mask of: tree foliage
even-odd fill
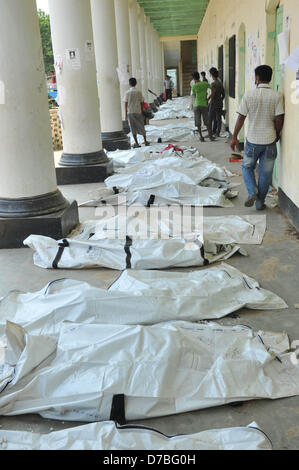
[[[49,75],[50,71],[54,69],[54,61],[52,44],[51,31],[50,22],[50,18],[48,14],[41,10],[38,10],[38,14],[42,41],[43,52],[46,74]]]

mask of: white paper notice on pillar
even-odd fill
[[[66,91],[64,86],[60,86],[58,89],[58,92],[56,101],[59,106],[63,106],[65,104],[66,98]]]
[[[291,54],[287,59],[285,63],[285,65],[291,69],[296,73],[299,71],[299,45]]]
[[[4,82],[0,80],[0,105],[4,105],[5,103],[5,87]]]
[[[59,110],[57,114],[59,118],[61,126],[61,129],[64,130],[64,122],[61,110]]]
[[[66,59],[68,66],[76,70],[82,69],[81,68],[81,64],[80,51],[78,48],[74,49],[67,49],[66,52]]]
[[[279,46],[280,61],[280,65],[286,64],[285,63],[289,56],[290,33],[289,30],[288,30],[279,34],[277,38]]]
[[[120,64],[117,70],[118,75],[120,84],[128,84],[130,77],[130,65],[128,64]]]
[[[92,62],[94,58],[94,50],[93,41],[89,40],[86,40],[85,43],[85,60],[88,62]]]
[[[62,73],[63,67],[63,60],[62,56],[58,55],[55,55],[54,58],[54,64],[56,75],[60,75]]]

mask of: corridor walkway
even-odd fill
[[[236,255],[227,262],[248,275],[257,279],[263,287],[274,292],[283,298],[289,306],[288,310],[266,311],[254,311],[245,309],[220,321],[221,323],[230,325],[241,324],[247,325],[257,330],[262,329],[279,332],[286,331],[292,340],[299,340],[299,324],[298,320],[299,306],[298,277],[299,268],[298,249],[298,236],[278,208],[267,209],[267,231],[262,246],[245,246],[249,257]],[[206,429],[247,425],[255,420],[272,441],[274,449],[298,449],[299,429],[298,421],[299,413],[299,396],[275,401],[265,400],[245,402],[236,406],[230,405],[179,415],[149,420],[142,423],[155,428],[169,435],[199,432]],[[86,281],[98,287],[107,287],[119,276],[119,272],[106,269],[86,270],[44,270],[34,266],[32,259],[32,251],[24,248],[17,250],[0,250],[0,297],[5,295],[10,290],[17,289],[25,292],[38,290],[51,280],[65,277]],[[240,163],[229,163],[230,148],[224,137],[215,142],[200,144],[198,138],[193,138],[183,144],[198,147],[202,155],[239,175],[234,181],[242,182]],[[7,429],[14,429],[37,432],[47,432],[73,426],[77,423],[70,423],[46,420],[36,416],[0,417],[0,427]],[[235,199],[233,208],[206,208],[204,214],[212,216],[230,214],[251,214],[256,212],[254,208],[249,209],[244,207],[246,195],[243,183],[239,188],[239,197]],[[87,200],[91,189],[98,188],[99,184],[82,184],[60,187],[61,192],[69,199],[75,199],[80,203]],[[80,221],[94,218],[94,208],[80,208]],[[175,121],[154,122],[155,125],[171,124]]]

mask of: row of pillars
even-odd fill
[[[0,248],[21,246],[26,235],[31,233],[48,235],[55,238],[63,237],[78,224],[78,210],[76,202],[68,202],[57,188],[57,179],[60,184],[101,181],[110,173],[105,149],[128,148],[130,143],[123,129],[124,113],[123,97],[128,87],[128,78],[135,75],[147,103],[154,100],[148,89],[159,95],[163,92],[164,59],[162,47],[157,33],[136,0],[49,0],[50,15],[63,141],[63,152],[59,165],[55,170],[41,39],[35,0],[0,0],[0,158],[1,162],[0,181]]]

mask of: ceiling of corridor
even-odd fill
[[[144,9],[148,17],[150,17],[151,21],[155,28],[161,36],[170,36],[193,35],[197,33],[203,19],[209,0],[138,0],[138,2]]]

